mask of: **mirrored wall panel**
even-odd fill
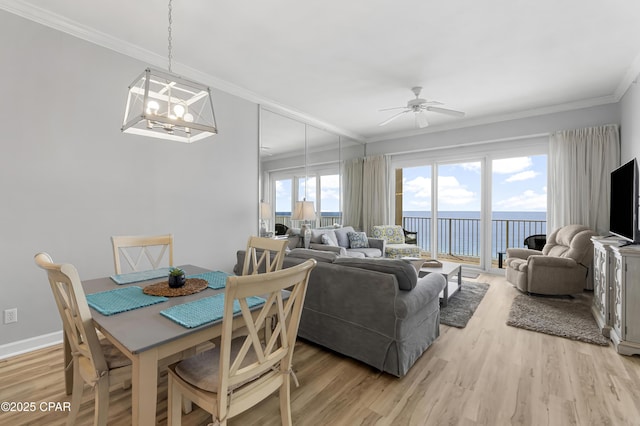
[[[261,205],[260,220],[261,232],[265,234],[281,234],[288,228],[293,227],[297,228],[304,224],[311,228],[330,227],[342,223],[343,196],[344,181],[341,172],[344,160],[363,157],[365,153],[364,144],[302,122],[265,108],[261,108],[260,117],[260,193]]]

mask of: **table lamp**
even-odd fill
[[[291,220],[297,220],[304,221],[301,227],[301,234],[303,238],[304,247],[308,249],[310,244],[311,231],[306,222],[311,220],[315,220],[316,216],[314,208],[314,205],[312,201],[308,201],[307,202],[305,198],[303,201],[298,201],[295,205],[293,214]]]

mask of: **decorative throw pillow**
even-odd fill
[[[325,233],[326,234],[322,234],[321,238],[322,244],[330,246],[338,247],[337,241],[335,241],[331,238],[331,234]]]
[[[348,232],[348,236],[350,248],[369,248],[368,240],[365,232]]]

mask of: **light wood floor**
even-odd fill
[[[477,280],[491,283],[490,289],[466,328],[459,329],[442,326],[440,337],[422,356],[402,380],[380,373],[362,364],[305,342],[298,342],[293,361],[301,386],[291,392],[294,425],[572,425],[640,425],[640,357],[619,356],[612,347],[602,347],[505,326],[511,302],[517,293],[501,276],[481,275]],[[60,345],[0,362],[0,401],[69,401],[63,392],[62,353]],[[274,395],[255,409],[229,421],[229,425],[280,425],[278,397]],[[67,413],[0,413],[0,425],[63,425]],[[130,390],[114,389],[111,394],[110,425],[130,425]],[[166,425],[166,374],[161,374],[160,399],[157,412],[158,425]],[[87,425],[92,423],[93,403],[91,391],[87,389],[78,424]],[[197,408],[182,421],[187,425],[206,425],[210,420]]]

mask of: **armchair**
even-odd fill
[[[416,245],[407,243],[403,228],[399,225],[382,225],[378,226],[373,226],[372,231],[373,237],[385,240],[385,248],[384,255],[390,258],[413,257],[420,257],[420,248]]]
[[[506,273],[508,281],[522,291],[530,293],[550,295],[568,295],[582,292],[587,286],[587,279],[590,279],[590,273],[593,256],[593,249],[591,238],[597,234],[583,225],[568,225],[554,231],[550,234],[542,251],[522,248],[515,248],[507,249],[507,266]]]

